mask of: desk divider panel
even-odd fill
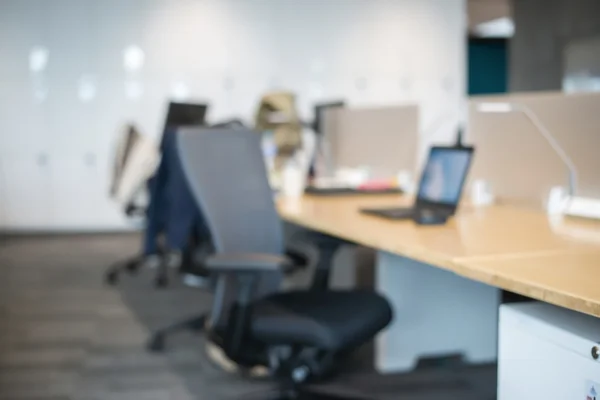
[[[375,177],[385,177],[394,176],[401,170],[408,170],[414,174],[418,156],[419,128],[419,111],[417,105],[405,105],[396,107],[353,109],[336,109],[326,110],[324,118],[325,135],[333,167],[347,167],[370,166]]]
[[[557,186],[568,187],[568,168],[542,135],[521,111],[514,111],[507,113],[482,113],[477,110],[477,104],[495,102],[519,104],[529,107],[550,132],[574,163],[578,174],[576,196],[600,198],[600,93],[578,94],[569,94],[551,92],[527,93],[502,96],[478,96],[470,98],[469,113],[469,128],[466,141],[476,146],[476,155],[469,180],[483,179],[491,184],[494,194],[498,200],[521,201],[539,206],[543,205],[552,187]]]

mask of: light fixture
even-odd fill
[[[489,103],[477,103],[477,111],[484,113],[507,113],[515,111],[511,103],[501,102],[493,102]]]
[[[190,91],[188,86],[183,82],[179,81],[174,83],[171,90],[171,94],[174,100],[179,101],[184,101],[188,99],[190,95]]]
[[[92,101],[96,96],[97,88],[94,76],[85,75],[80,78],[78,85],[78,96],[80,100],[85,103]]]
[[[577,181],[577,170],[572,160],[533,111],[528,106],[519,103],[503,102],[483,102],[476,104],[476,111],[483,113],[507,113],[518,112],[523,114],[532,124],[536,129],[545,139],[567,167],[569,172],[568,185],[569,189],[568,193],[571,198],[575,196]]]
[[[515,26],[514,22],[511,18],[507,17],[502,17],[481,23],[473,28],[473,32],[476,36],[486,38],[509,38],[514,36],[515,30]]]
[[[40,46],[36,46],[30,51],[29,58],[29,68],[31,72],[36,73],[43,72],[46,68],[48,63],[49,57],[49,51],[46,47]]]
[[[124,49],[123,54],[123,61],[125,70],[132,72],[139,71],[143,67],[145,59],[145,55],[143,50],[139,46],[133,45]]]

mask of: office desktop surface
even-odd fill
[[[499,257],[492,259],[480,259],[460,260],[457,264],[457,272],[462,275],[481,282],[553,304],[595,316],[600,318],[600,250],[590,251],[575,251],[557,252],[517,257]]]
[[[478,258],[572,250],[600,249],[600,245],[555,233],[545,213],[536,210],[503,205],[495,205],[481,208],[465,205],[460,206],[456,215],[440,226],[419,226],[411,221],[392,221],[370,217],[359,212],[359,208],[373,208],[389,206],[410,207],[415,200],[409,196],[376,196],[323,198],[306,196],[300,199],[278,199],[278,208],[283,220],[317,231],[342,238],[355,243],[407,257],[442,268],[455,270],[457,259],[474,257]],[[596,226],[600,230],[600,222]]]
[[[585,313],[600,317],[600,293],[597,288],[600,274],[600,222],[567,220],[557,226],[545,213],[534,209],[505,205],[495,205],[479,208],[467,205],[460,207],[456,215],[444,226],[419,226],[411,221],[392,221],[369,217],[358,212],[360,207],[409,206],[415,200],[408,196],[388,196],[322,198],[306,196],[300,199],[279,198],[278,203],[279,213],[284,220],[306,228],[342,238],[355,243],[425,263],[486,284]]]

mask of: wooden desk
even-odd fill
[[[397,206],[409,206],[413,200],[405,196],[380,195],[355,197],[316,197],[306,196],[300,200],[282,199],[278,200],[278,209],[284,220],[307,228],[351,241],[355,243],[407,257],[442,268],[455,270],[457,261],[473,258],[505,256],[547,252],[600,249],[600,223],[587,225],[586,229],[597,229],[599,242],[588,242],[553,227],[545,213],[531,209],[507,206],[493,206],[482,208],[464,207],[444,226],[419,226],[410,221],[391,221],[359,213],[360,207]]]
[[[411,205],[413,200],[405,196],[378,196],[344,197],[305,197],[299,200],[281,199],[277,202],[282,219],[307,228],[339,237],[362,245],[419,261],[481,282],[565,307],[600,317],[600,289],[594,289],[600,282],[600,223],[571,221],[555,224],[541,211],[504,205],[481,208],[464,207],[444,226],[418,226],[409,221],[390,221],[358,213],[359,208],[393,205]]]
[[[488,260],[482,259],[462,260],[457,265],[457,271],[460,275],[494,286],[546,302],[595,316],[600,318],[600,251],[564,251],[533,255],[523,255],[515,257],[502,257]]]

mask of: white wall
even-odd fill
[[[157,136],[162,125],[166,100],[173,92],[211,101],[210,120],[239,115],[251,120],[258,96],[267,89],[284,88],[297,92],[302,115],[309,118],[313,102],[322,99],[345,97],[351,106],[374,106],[416,101],[422,105],[422,126],[426,129],[441,116],[445,120],[457,118],[465,90],[465,0],[62,0],[0,0],[0,226],[18,228],[109,228],[123,225],[120,210],[106,198],[112,144],[119,127],[126,121],[134,121],[146,134]],[[135,73],[124,69],[123,50],[132,44],[144,50],[144,66]],[[48,50],[47,66],[38,73],[29,70],[32,49]],[[126,97],[126,86],[131,91],[142,88],[140,97]]]

